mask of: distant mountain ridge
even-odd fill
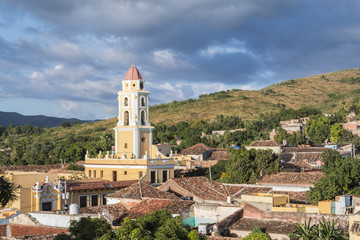
[[[82,120],[75,118],[64,118],[50,117],[42,115],[27,116],[14,112],[4,112],[0,111],[0,125],[4,126],[6,128],[11,124],[15,125],[16,126],[21,126],[29,124],[29,125],[38,127],[42,128],[49,127],[54,127],[59,126],[64,122],[69,122],[72,124],[75,122],[80,121],[81,123],[92,122],[87,120]]]

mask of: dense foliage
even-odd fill
[[[154,211],[144,216],[134,220],[127,218],[125,218],[120,227],[115,230],[115,232],[111,231],[110,225],[106,221],[101,219],[81,218],[79,222],[73,221],[69,229],[70,233],[70,237],[60,233],[56,238],[58,240],[76,239],[89,240],[97,239],[106,240],[126,240],[130,239],[135,240],[153,240],[151,239],[164,240],[170,239],[177,240],[206,240],[205,236],[198,235],[195,230],[191,231],[182,222],[180,217],[173,218],[170,212],[163,210],[157,210],[159,211]]]
[[[324,240],[344,240],[349,239],[348,237],[341,229],[337,228],[337,224],[338,220],[337,218],[335,221],[326,220],[323,216],[321,221],[320,221],[316,224],[311,225],[311,217],[308,222],[302,223],[298,223],[298,224],[294,226],[296,233],[288,234],[288,236],[292,238],[296,238],[306,240],[315,240],[319,239]]]
[[[14,184],[14,183],[7,179],[3,176],[0,176],[0,207],[4,207],[10,202],[16,199],[16,188]]]
[[[360,195],[360,188],[359,184],[360,180],[360,159],[356,158],[348,157],[345,158],[341,157],[337,151],[330,149],[328,149],[323,152],[322,157],[324,164],[322,170],[325,174],[325,176],[311,188],[307,196],[310,201],[315,204],[319,201],[322,200],[334,199],[336,195],[349,194]]]
[[[252,230],[246,237],[242,238],[242,240],[271,240],[271,238],[268,234],[264,232],[257,226],[255,226]]]

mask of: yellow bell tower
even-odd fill
[[[115,152],[118,157],[127,158],[143,158],[144,155],[151,155],[152,135],[153,128],[149,123],[149,92],[144,90],[144,81],[139,71],[135,66],[131,66],[122,82],[122,89],[124,90],[118,92],[118,104],[119,108],[118,121],[117,126],[114,128],[115,132]]]
[[[117,124],[114,128],[115,134],[115,151],[111,153],[107,151],[106,156],[100,152],[95,158],[91,158],[88,153],[85,156],[85,172],[88,178],[100,178],[111,181],[132,180],[143,178],[153,184],[161,184],[174,177],[174,169],[175,165],[174,158],[172,153],[168,156],[163,155],[155,145],[152,145],[152,134],[153,128],[149,122],[149,92],[144,90],[144,81],[139,71],[135,66],[131,66],[127,72],[122,83],[122,91],[118,91],[118,120]]]

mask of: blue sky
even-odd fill
[[[4,0],[0,2],[0,111],[13,111],[28,115],[42,115],[88,119],[104,119],[116,116],[117,106],[117,91],[121,90],[121,82],[127,70],[133,62],[139,69],[145,81],[145,88],[151,92],[151,104],[196,98],[201,94],[236,88],[245,89],[258,89],[280,81],[350,68],[359,67],[360,37],[360,1],[340,1],[248,0],[199,0],[195,1],[185,0],[124,1],[116,0],[20,0],[16,1]]]

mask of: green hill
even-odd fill
[[[150,110],[150,118],[152,123],[163,122],[167,124],[173,124],[182,121],[193,121],[199,119],[214,119],[218,114],[239,116],[243,119],[252,119],[257,117],[262,113],[278,112],[281,108],[290,108],[297,109],[303,106],[313,106],[318,108],[323,111],[332,112],[337,110],[342,107],[348,107],[352,105],[353,101],[357,101],[360,91],[360,69],[351,69],[296,79],[287,80],[267,87],[259,90],[250,91],[236,89],[203,95],[198,99],[191,99],[184,101],[174,101],[170,103],[152,106]]]

